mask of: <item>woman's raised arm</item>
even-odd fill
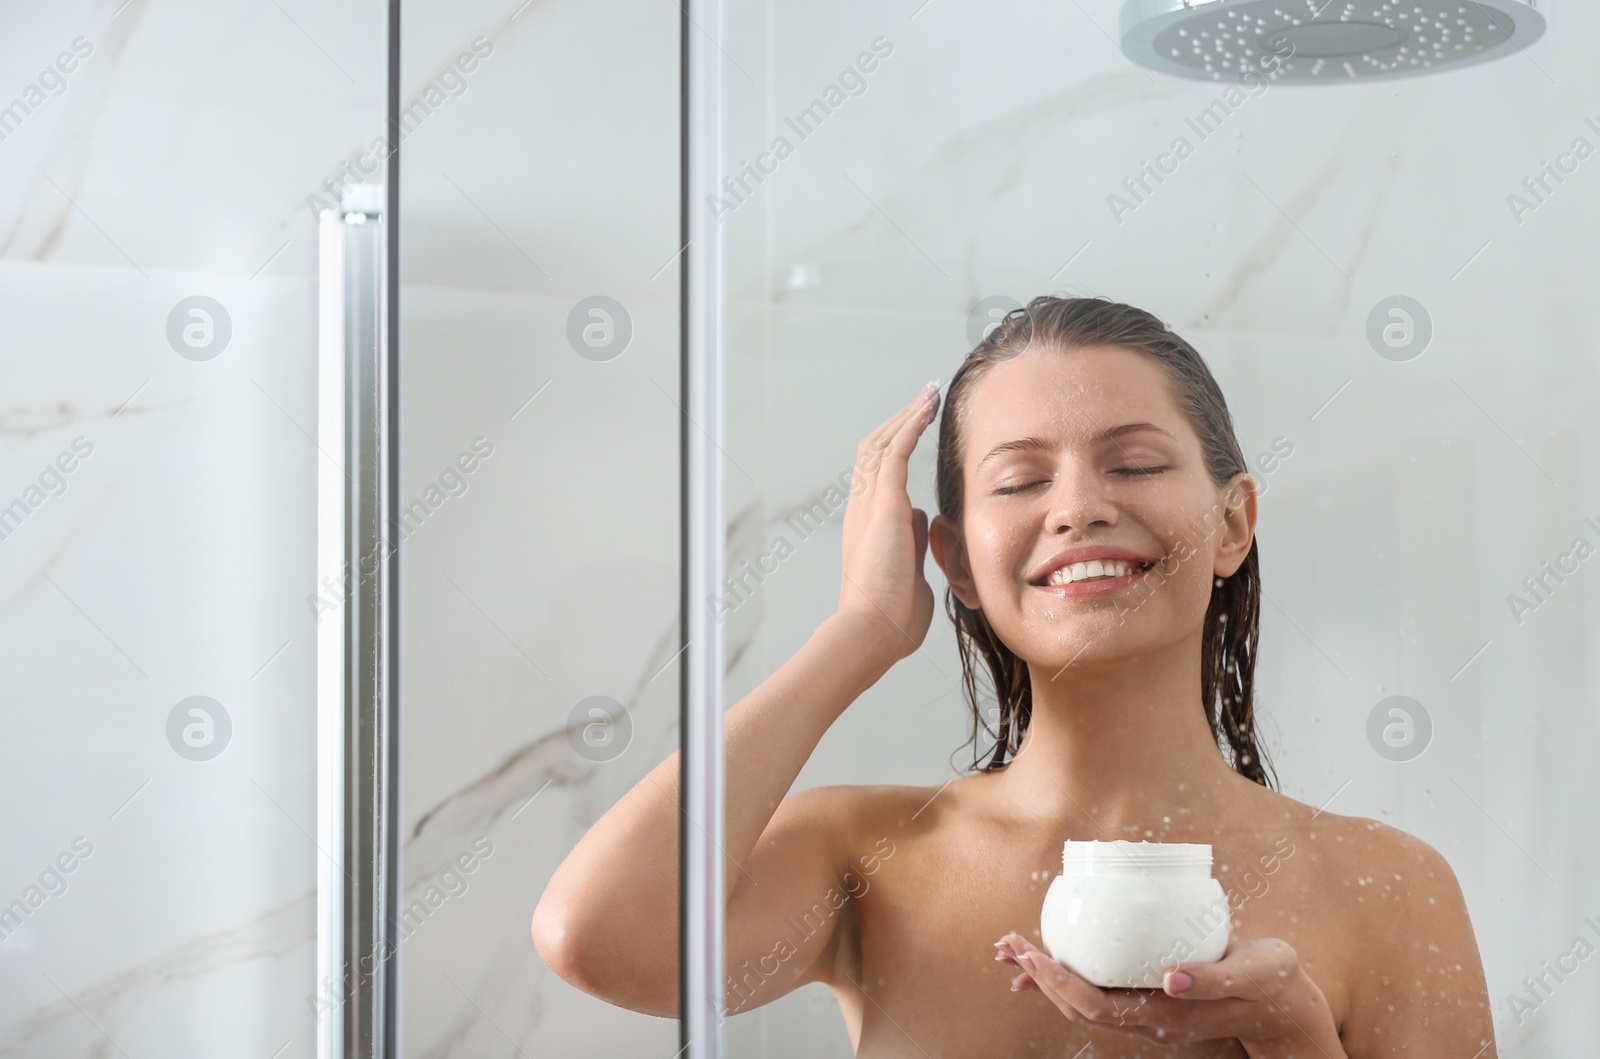
[[[911,508],[905,488],[907,459],[938,402],[928,389],[862,441],[844,521],[843,570],[840,607],[791,659],[725,714],[727,967],[768,956],[795,908],[796,896],[823,894],[843,876],[849,852],[840,838],[837,797],[813,791],[783,799],[825,731],[848,706],[899,660],[920,646],[932,617],[932,592],[921,571],[927,545],[927,515]],[[567,982],[620,1006],[668,1017],[676,1017],[678,1000],[678,828],[700,824],[681,820],[678,750],[637,783],[590,829],[556,870],[535,909],[531,933],[542,959]],[[785,987],[766,990],[755,1007],[822,973],[815,965],[820,954],[832,952],[837,916],[786,962]]]

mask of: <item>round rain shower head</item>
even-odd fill
[[[1238,81],[1252,71],[1268,80],[1289,83],[1324,83],[1387,79],[1453,69],[1497,58],[1528,46],[1544,32],[1549,0],[1334,0],[1126,0],[1122,12],[1122,51],[1139,64],[1168,74],[1210,81]]]

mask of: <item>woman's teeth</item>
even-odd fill
[[[1109,578],[1126,576],[1142,568],[1142,564],[1118,560],[1093,560],[1087,562],[1070,564],[1055,571],[1044,579],[1044,585],[1058,585]]]

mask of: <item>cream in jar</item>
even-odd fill
[[[1042,943],[1053,958],[1098,987],[1161,988],[1164,971],[1182,962],[1216,962],[1226,950],[1231,931],[1228,900],[1219,882],[1211,876],[1212,847],[1208,844],[1115,841],[1065,841],[1062,873],[1051,882],[1044,901],[1041,925]]]

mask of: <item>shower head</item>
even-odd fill
[[[1325,83],[1388,79],[1452,69],[1493,59],[1528,46],[1545,31],[1548,0],[1143,0],[1126,0],[1122,9],[1122,50],[1139,65],[1178,76],[1211,81],[1238,80],[1252,70],[1269,80],[1290,83]]]

